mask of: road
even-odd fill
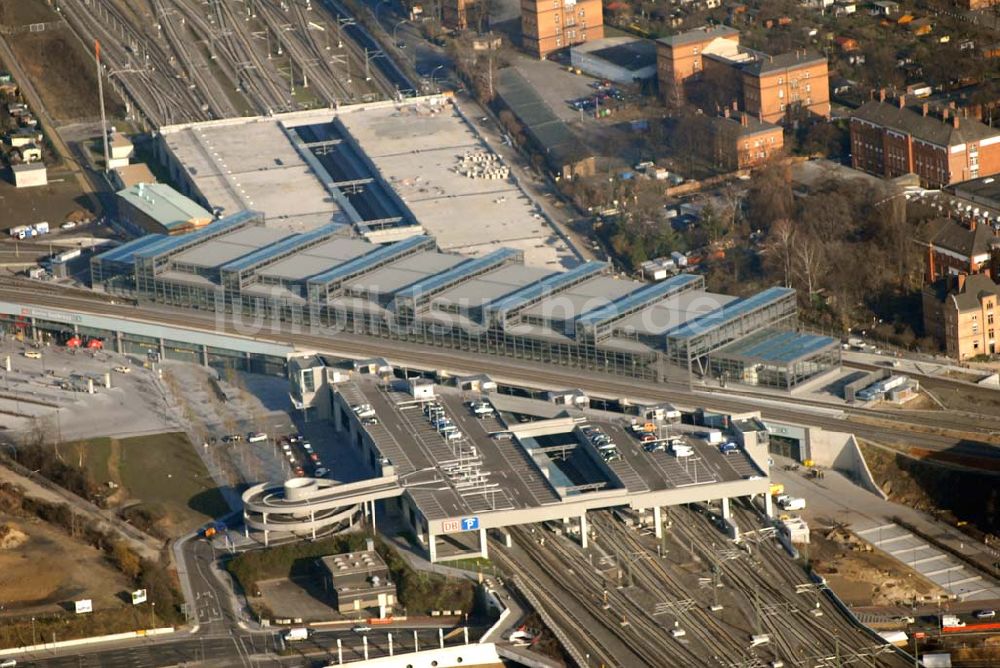
[[[219,544],[190,536],[176,543],[175,556],[179,551],[178,572],[194,626],[188,631],[172,635],[98,645],[91,648],[74,648],[53,652],[34,652],[18,658],[18,665],[74,668],[82,666],[122,668],[149,668],[187,663],[204,662],[212,666],[245,668],[261,661],[302,666],[303,659],[336,662],[339,642],[344,660],[359,660],[366,654],[362,635],[344,627],[319,631],[308,641],[284,644],[279,635],[281,630],[262,629],[246,617],[242,601],[237,598],[218,565]],[[415,646],[426,649],[439,643],[439,625],[431,623],[376,628],[366,634],[368,657],[388,656],[389,652],[388,634],[392,633],[393,652],[412,651]],[[460,633],[445,644],[464,642]],[[444,628],[445,635],[453,629]]]

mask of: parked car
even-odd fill
[[[42,355],[39,351],[30,350],[23,352],[23,356],[30,359],[41,359]]]
[[[265,442],[268,440],[267,434],[262,432],[250,432],[247,437],[248,442],[252,443]]]
[[[974,616],[978,619],[990,619],[995,618],[996,614],[995,610],[991,609],[985,609],[974,612]]]
[[[131,372],[131,368],[128,366],[121,365],[113,367],[114,372],[122,374],[127,374]]]
[[[366,624],[358,624],[352,627],[352,631],[356,633],[366,633],[371,631],[371,627]]]

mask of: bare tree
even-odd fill
[[[783,276],[783,285],[790,288],[793,264],[795,233],[794,226],[790,220],[785,217],[774,222],[771,227],[764,250],[765,255],[777,263]]]
[[[822,271],[825,261],[824,249],[822,243],[811,234],[800,234],[792,252],[797,272],[804,282],[810,298],[816,293],[817,281]]]

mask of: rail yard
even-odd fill
[[[337,3],[306,0],[246,0],[242,2],[178,0],[147,0],[128,4],[117,0],[59,0],[57,8],[78,37],[88,45],[100,41],[102,63],[106,75],[130,103],[137,118],[152,126],[260,114],[264,115],[317,107],[326,107],[398,96],[413,88],[406,78],[382,53],[376,41]]]
[[[789,665],[834,666],[906,666],[888,646],[853,625],[823,592],[823,586],[809,579],[748,505],[737,503],[733,517],[746,533],[737,547],[727,541],[717,528],[717,516],[705,505],[671,508],[664,515],[668,527],[663,541],[652,539],[651,531],[625,527],[623,514],[609,511],[594,512],[591,520],[596,539],[590,550],[581,550],[575,541],[539,527],[513,529],[516,551],[493,556],[502,567],[518,571],[516,585],[566,629],[567,650],[584,666],[589,658],[610,665],[744,666]],[[554,573],[564,573],[572,577],[554,579]]]

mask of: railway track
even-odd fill
[[[587,631],[589,623],[578,614],[562,604],[549,586],[542,582],[541,578],[528,571],[522,570],[513,559],[502,552],[497,544],[494,550],[493,561],[502,569],[513,574],[515,583],[527,597],[535,599],[534,605],[540,605],[539,614],[548,618],[548,623],[555,627],[553,631],[560,639],[568,653],[579,663],[589,656],[607,666],[616,666],[621,659],[616,653],[592,633]]]
[[[102,62],[107,77],[118,83],[139,114],[151,124],[156,126],[181,121],[209,119],[208,107],[186,83],[186,76],[174,68],[171,56],[161,48],[156,37],[134,27],[135,19],[125,15],[112,0],[58,0],[57,9],[88,50],[92,49],[94,40],[100,40],[102,47]]]
[[[725,665],[720,656],[708,654],[713,646],[711,639],[696,650],[690,646],[688,641],[671,637],[670,632],[649,608],[617,588],[587,562],[576,548],[560,537],[545,533],[543,546],[538,544],[524,528],[517,527],[511,530],[520,549],[524,551],[539,568],[548,573],[565,573],[570,576],[560,581],[560,586],[609,633],[616,636],[632,650],[634,657],[619,657],[611,664],[630,667],[644,665],[654,668],[665,665],[698,668],[710,665]]]
[[[810,424],[838,431],[852,431],[859,437],[886,443],[898,442],[914,447],[925,447],[935,451],[964,452],[970,456],[995,459],[999,451],[995,447],[970,441],[965,434],[940,434],[913,430],[905,415],[900,414],[893,423],[872,426],[851,416],[835,417],[815,413],[809,409],[808,403],[795,400],[781,406],[756,404],[752,398],[714,393],[692,393],[687,384],[668,380],[656,383],[601,374],[590,374],[585,389],[599,396],[642,398],[647,401],[669,401],[683,406],[712,405],[720,410],[741,411],[761,410],[765,419]],[[536,365],[517,359],[486,354],[477,356],[459,350],[441,351],[423,345],[383,339],[347,332],[327,333],[322,329],[304,333],[290,333],[283,324],[272,325],[268,321],[257,336],[262,340],[282,342],[293,340],[296,344],[345,355],[385,355],[389,346],[399,363],[490,373],[513,380],[525,386],[542,388],[580,383],[579,371],[549,365]],[[235,331],[225,318],[167,306],[151,305],[138,309],[119,305],[101,309],[102,314],[154,320],[183,327],[201,327],[215,331]],[[8,292],[8,300],[69,309],[92,310],[100,293],[80,292],[91,296],[65,299],[60,292],[35,296],[34,290],[26,292],[22,289]],[[134,302],[134,298],[118,297],[119,302]]]
[[[625,527],[607,512],[593,512],[590,517],[593,527],[600,530],[598,540],[613,551],[628,550],[635,554],[649,553],[647,558],[635,560],[629,567],[630,574],[650,593],[672,597],[675,601],[687,599],[690,595],[681,581],[665,564],[663,560],[651,553],[634,532]],[[686,631],[700,640],[705,646],[718,648],[743,661],[749,661],[747,650],[749,639],[746,629],[737,629],[725,623],[703,606],[696,606],[685,612],[677,612],[673,615]]]
[[[153,126],[239,116],[244,112],[239,99],[225,89],[230,86],[259,114],[266,115],[313,106],[296,100],[296,89],[307,85],[321,105],[333,106],[365,99],[392,97],[397,89],[379,66],[366,67],[366,62],[383,55],[354,42],[366,36],[345,12],[297,0],[248,0],[241,6],[225,0],[148,0],[120,6],[119,0],[57,0],[57,7],[75,33],[90,50],[95,39],[101,42],[106,75],[114,81],[141,117]],[[330,47],[330,33],[338,34],[336,53]],[[370,70],[370,78],[351,75]],[[326,33],[325,45],[317,36]]]
[[[188,78],[206,97],[211,113],[217,118],[235,117],[240,113],[228,97],[220,92],[212,95],[212,91],[220,90],[223,84],[210,73],[210,66],[199,49],[189,49],[190,37],[182,33],[182,26],[178,26],[175,19],[176,9],[165,5],[163,0],[150,0],[162,34]]]
[[[682,543],[692,545],[703,559],[716,561],[718,566],[738,590],[756,603],[752,612],[763,633],[767,633],[780,652],[779,658],[794,665],[833,666],[837,660],[842,665],[881,666],[904,666],[909,665],[887,645],[876,645],[865,631],[857,627],[838,610],[829,599],[817,590],[801,568],[791,560],[777,541],[770,539],[760,539],[751,553],[736,559],[717,561],[717,549],[706,537],[719,533],[709,515],[681,509],[670,509],[667,514],[673,516],[672,528],[682,539]],[[756,514],[734,503],[733,518],[745,532],[763,529]],[[816,595],[811,605],[808,596],[811,592]]]

